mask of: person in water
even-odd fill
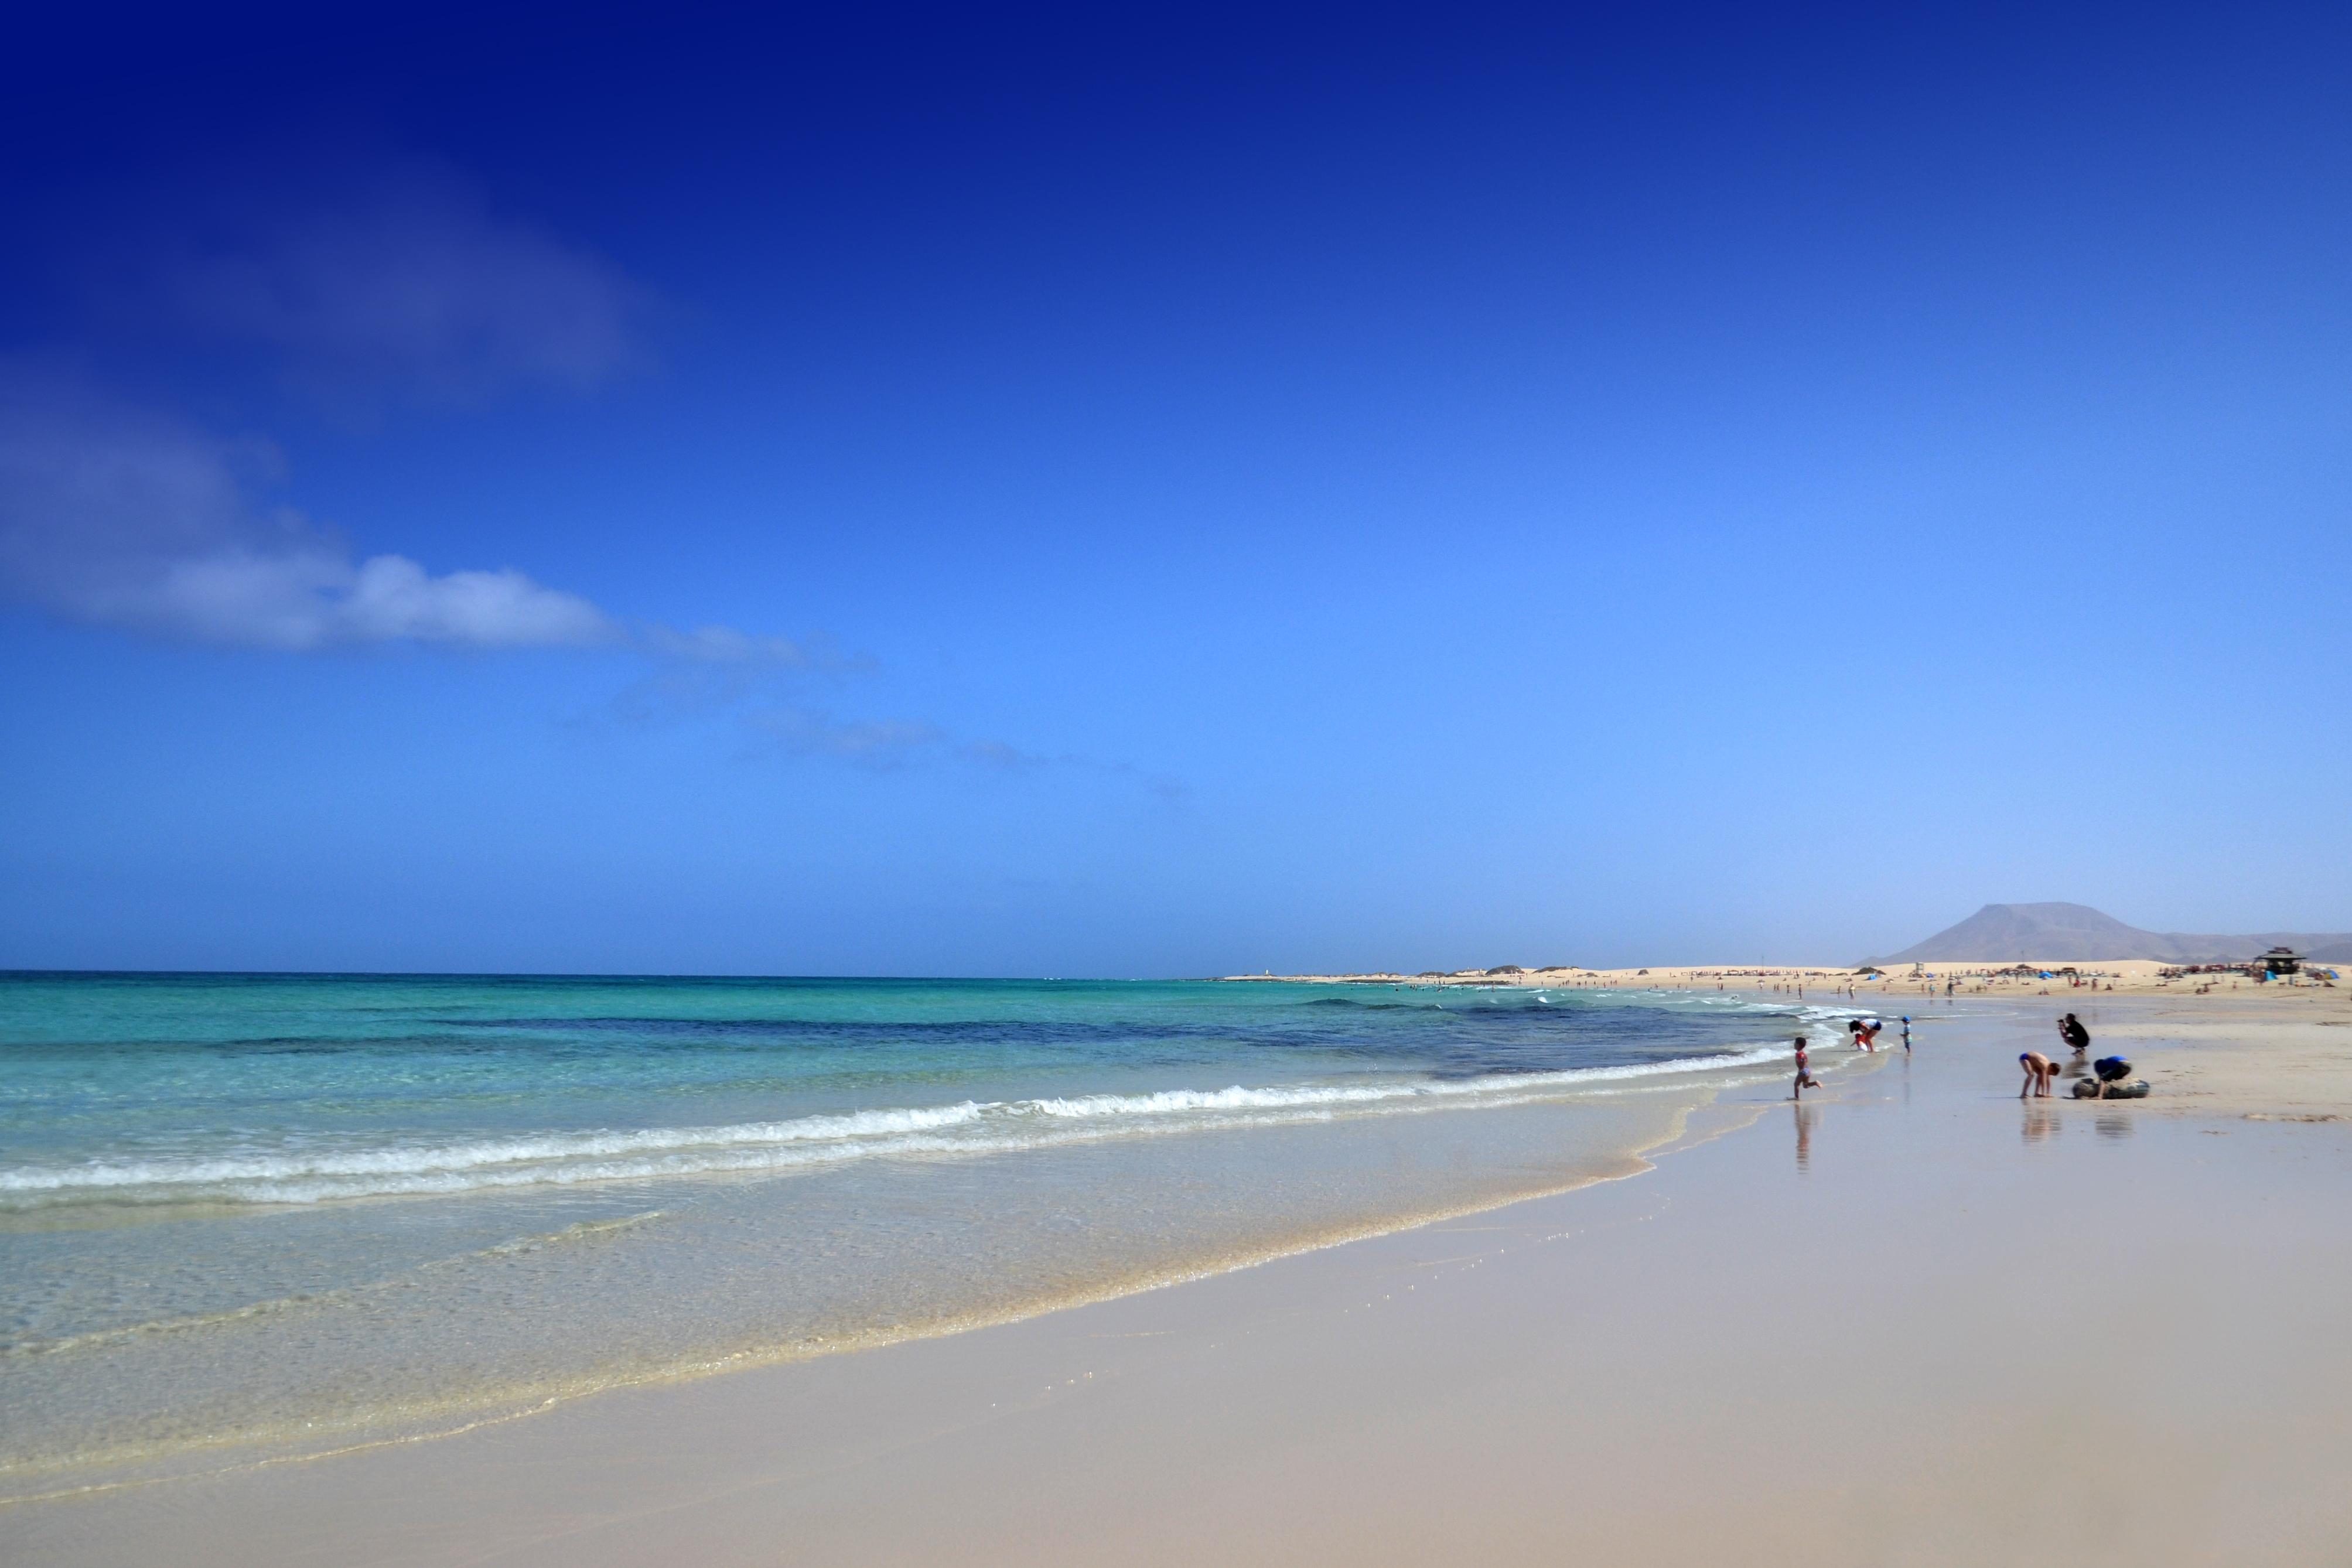
[[[2078,1056],[2085,1052],[2091,1042],[2091,1035],[2073,1012],[2068,1012],[2058,1021],[2058,1030],[2066,1045]]]
[[[1853,1048],[1874,1052],[1874,1039],[1884,1026],[1876,1018],[1852,1020],[1848,1027]]]
[[[1907,1015],[1903,1015],[1900,1020],[1902,1027],[1902,1044],[1907,1054],[1912,1048],[1911,1032],[1911,1020]]]
[[[2059,1064],[2038,1051],[2021,1052],[2019,1059],[2024,1072],[2024,1081],[2019,1098],[2026,1098],[2029,1092],[2036,1097],[2049,1097],[2052,1092],[2052,1082]]]
[[[1796,1072],[1792,1099],[1801,1099],[1802,1091],[1807,1087],[1819,1089],[1822,1084],[1810,1073],[1808,1051],[1809,1036],[1800,1035],[1794,1038],[1794,1046]]]

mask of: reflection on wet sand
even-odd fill
[[[2053,1135],[2060,1129],[2061,1114],[2053,1104],[2046,1101],[2028,1100],[2021,1103],[2023,1114],[2021,1132],[2023,1142],[2030,1143],[2042,1141]]]
[[[2128,1137],[2135,1132],[2135,1118],[2128,1113],[2106,1113],[2097,1116],[2095,1121],[2095,1128],[2101,1136],[2112,1138]]]
[[[1796,1165],[1801,1175],[1810,1170],[1811,1140],[1812,1130],[1818,1115],[1818,1106],[1799,1102],[1791,1105],[1796,1134]]]

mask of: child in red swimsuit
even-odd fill
[[[1800,1035],[1794,1038],[1796,1072],[1792,1099],[1801,1099],[1802,1091],[1808,1087],[1820,1088],[1822,1083],[1810,1073],[1808,1051],[1808,1036]]]

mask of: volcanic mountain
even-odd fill
[[[2234,936],[2151,932],[2128,925],[2094,908],[2071,903],[1989,904],[1970,917],[1886,959],[1884,963],[2146,959],[2177,962],[2209,962],[2249,958],[2275,946],[2287,946],[2308,957],[2332,962],[2352,962],[2352,934],[2275,932]]]

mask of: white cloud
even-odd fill
[[[436,575],[401,554],[358,557],[338,536],[289,509],[257,507],[251,494],[280,466],[267,444],[222,441],[170,418],[121,404],[68,378],[0,367],[0,592],[83,622],[180,639],[295,651],[398,641],[477,648],[629,646],[676,658],[745,663],[794,663],[795,645],[715,626],[687,633],[658,626],[626,626],[583,597],[545,586],[515,569],[458,570]]]
[[[0,359],[0,594],[74,620],[175,639],[295,651],[400,642],[478,648],[629,646],[672,663],[766,669],[808,662],[796,644],[716,625],[688,631],[621,621],[583,597],[545,585],[513,567],[436,573],[405,554],[359,555],[339,533],[291,508],[261,503],[282,482],[284,463],[268,441],[224,439],[179,416],[128,403],[87,380]],[[411,164],[352,177],[349,160],[307,166],[297,162],[130,204],[136,216],[90,225],[85,277],[119,320],[141,333],[257,357],[274,374],[341,396],[472,400],[524,385],[588,388],[635,362],[652,296],[595,254],[494,214],[465,181]]]
[[[152,582],[128,585],[91,618],[208,641],[305,651],[342,644],[405,641],[483,648],[597,645],[625,641],[623,631],[595,605],[576,595],[542,586],[517,570],[461,570],[436,576],[405,557],[385,554],[356,561],[318,536],[293,549],[273,554],[236,549],[169,563]]]

